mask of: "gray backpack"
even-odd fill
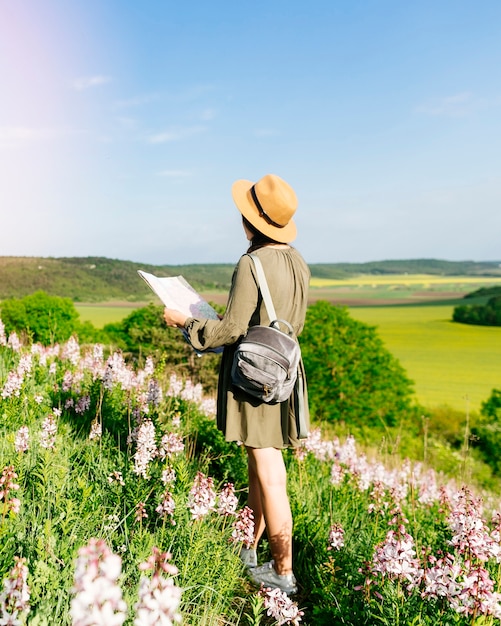
[[[262,265],[257,255],[250,254],[256,268],[259,286],[264,302],[268,316],[271,321],[269,326],[251,326],[236,348],[231,371],[232,383],[247,393],[267,403],[281,402],[290,398],[293,392],[298,374],[298,367],[301,355],[300,348],[291,325],[287,321],[276,319],[276,314],[271,297]],[[281,326],[285,328],[285,332],[280,329]]]

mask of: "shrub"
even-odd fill
[[[56,296],[50,296],[41,290],[21,299],[10,299],[3,302],[1,309],[2,318],[7,333],[14,331],[19,334],[27,334],[32,341],[41,343],[46,346],[54,343],[66,341],[76,329],[78,324],[78,314],[72,301],[68,298],[63,298]]]
[[[501,326],[501,295],[491,297],[485,305],[461,305],[454,308],[453,315],[453,321],[468,324],[494,326]]]
[[[310,406],[316,419],[337,422],[343,421],[362,428],[374,426],[393,427],[412,407],[412,384],[399,363],[386,348],[373,327],[353,319],[345,308],[334,306],[323,300],[308,308],[305,327],[300,339],[308,383]]]
[[[493,389],[491,395],[488,400],[481,404],[481,417],[478,424],[472,428],[472,434],[474,437],[473,443],[481,452],[484,459],[492,468],[495,474],[501,475],[501,459],[499,456],[499,452],[501,445],[501,389]]]

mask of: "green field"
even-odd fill
[[[114,322],[119,322],[140,306],[140,305],[130,306],[132,305],[95,305],[75,304],[75,307],[79,314],[82,322],[89,321],[97,328],[101,328],[106,324]]]
[[[493,388],[501,388],[501,328],[492,328],[451,323],[453,305],[441,305],[417,306],[394,306],[350,307],[350,313],[354,318],[375,326],[388,349],[397,357],[415,384],[416,396],[422,405],[431,407],[445,404],[460,410],[478,410],[482,401],[488,398]],[[100,327],[109,322],[120,321],[137,307],[131,306],[91,306],[77,304],[76,307],[83,321],[87,320]]]
[[[482,401],[488,398],[493,388],[501,388],[501,328],[466,325],[451,322],[452,306],[437,305],[431,306],[353,307],[349,311],[354,318],[377,327],[380,336],[389,350],[397,357],[415,384],[416,393],[420,402],[426,406],[445,404],[463,411],[468,405],[471,410],[478,410]]]

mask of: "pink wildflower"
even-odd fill
[[[338,524],[333,524],[330,529],[328,542],[329,544],[329,550],[332,549],[340,550],[344,545],[344,531],[342,527]]]
[[[451,599],[451,604],[457,612],[475,616],[479,614],[488,615],[492,615],[499,619],[501,618],[501,594],[494,592],[494,581],[491,579],[487,570],[479,565],[468,570],[464,578],[459,595]]]
[[[102,435],[102,425],[98,418],[96,417],[92,422],[89,437],[90,440],[96,439],[100,439]]]
[[[9,372],[2,391],[2,398],[5,399],[9,398],[13,396],[18,397],[20,396],[20,391],[22,387],[24,380],[24,376],[16,371]]]
[[[148,479],[147,470],[148,466],[151,460],[153,460],[157,454],[157,448],[155,440],[155,428],[151,420],[147,419],[138,427],[136,438],[137,449],[134,455],[134,473]]]
[[[198,520],[214,510],[216,499],[216,493],[213,488],[213,479],[209,477],[205,477],[202,472],[198,472],[195,478],[194,483],[189,493],[188,500],[188,507],[192,515],[192,519]]]
[[[345,474],[345,470],[341,466],[339,463],[335,462],[331,468],[331,477],[330,481],[333,486],[339,486],[343,482]]]
[[[77,339],[73,335],[63,347],[62,350],[61,358],[69,360],[73,365],[79,364],[80,356],[80,347]]]
[[[123,479],[122,472],[118,471],[113,471],[108,477],[108,481],[111,485],[114,482],[118,482],[121,486],[125,486],[125,483]]]
[[[497,547],[482,516],[482,510],[480,501],[476,500],[466,487],[458,492],[447,520],[453,532],[453,536],[450,542],[457,550],[468,558],[473,556],[482,561],[486,561],[497,553]]]
[[[207,398],[202,399],[199,405],[201,412],[208,417],[217,415],[216,414],[217,407],[216,403],[216,399],[212,398],[207,397]]]
[[[140,522],[144,519],[148,518],[148,515],[146,511],[146,504],[143,502],[139,502],[136,506],[135,518],[136,522]]]
[[[264,605],[267,610],[267,614],[275,620],[278,626],[289,624],[296,626],[302,621],[303,611],[299,610],[297,603],[288,597],[284,592],[277,588],[273,589],[265,588],[262,584],[259,594],[264,599]]]
[[[235,494],[234,484],[228,482],[220,493],[218,497],[218,501],[217,512],[222,515],[233,515],[237,509],[238,503],[238,499]]]
[[[405,530],[405,526],[400,526],[398,531],[390,530],[387,534],[385,541],[377,546],[373,558],[371,572],[374,574],[380,574],[391,579],[399,579],[403,581],[407,580],[410,584],[409,588],[411,588],[419,583],[422,577],[422,571],[419,566],[419,562],[416,556],[413,539]]]
[[[171,493],[167,489],[163,494],[161,503],[157,506],[155,510],[160,516],[165,517],[169,516],[171,524],[175,525],[176,523],[173,516],[176,507],[175,502]]]
[[[79,550],[76,564],[73,593],[70,612],[73,626],[121,626],[126,618],[126,605],[123,599],[121,589],[116,582],[121,572],[121,558],[111,552],[104,540],[91,539],[88,544]]]
[[[3,515],[10,511],[16,514],[19,512],[20,506],[20,500],[12,496],[10,492],[19,490],[19,485],[14,482],[18,476],[14,470],[14,466],[10,465],[5,467],[0,478],[0,504],[2,504]]]
[[[462,573],[462,567],[454,558],[451,554],[447,554],[443,558],[436,560],[432,567],[425,569],[423,577],[424,588],[421,594],[423,598],[444,598],[450,603],[459,594],[461,587],[459,580]]]
[[[151,578],[145,576],[141,577],[139,588],[139,602],[135,605],[136,615],[133,626],[153,626],[159,624],[166,626],[171,626],[182,621],[182,617],[179,611],[179,607],[182,589],[176,586],[171,577],[164,577],[164,572],[173,576],[178,573],[178,569],[168,561],[171,557],[171,553],[161,553],[159,549],[154,547],[151,556],[139,566],[142,571],[153,570]]]
[[[24,618],[30,610],[29,602],[30,596],[30,592],[27,583],[28,570],[25,558],[20,558],[16,556],[14,568],[11,571],[9,577],[3,581],[3,590],[0,596],[0,624],[16,626],[24,623]]]
[[[86,412],[90,407],[90,396],[86,395],[80,397],[76,404],[74,409],[77,414],[82,414]]]
[[[71,371],[67,370],[64,374],[63,376],[62,387],[61,387],[63,392],[68,392],[71,390],[73,382],[73,375]]]
[[[171,484],[175,482],[176,478],[176,473],[174,469],[172,468],[168,468],[162,471],[161,480],[164,484]]]
[[[0,320],[0,346],[6,346],[7,344],[7,339],[5,331],[5,327],[1,319]]]
[[[161,459],[167,458],[171,458],[175,455],[180,453],[184,451],[184,444],[182,436],[180,434],[171,432],[166,434],[162,436],[160,444],[158,453]]]
[[[15,331],[14,331],[10,333],[7,344],[14,352],[19,352],[21,348],[21,342],[18,336]]]
[[[180,395],[183,388],[183,381],[177,378],[176,374],[172,373],[170,377],[170,383],[169,388],[166,395],[173,397],[177,397]]]
[[[48,449],[53,449],[56,441],[57,425],[53,415],[48,415],[42,423],[42,431],[40,439],[40,444],[43,448]]]
[[[144,368],[144,372],[146,376],[150,376],[154,374],[155,366],[153,360],[151,356],[147,356]]]
[[[255,539],[254,535],[255,529],[253,511],[247,505],[236,513],[236,518],[233,524],[233,529],[230,541],[237,543],[242,543],[245,547],[250,548],[254,543]]]
[[[23,426],[19,428],[16,434],[14,443],[16,452],[26,452],[29,448],[29,430],[27,426]]]

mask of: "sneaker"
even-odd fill
[[[254,569],[257,565],[257,556],[256,549],[250,548],[242,547],[239,555],[242,562],[248,569]]]
[[[260,586],[262,584],[266,587],[279,589],[288,595],[292,595],[297,593],[297,588],[296,581],[294,574],[284,575],[279,575],[274,568],[274,561],[272,560],[258,567],[255,567],[249,571],[249,575],[255,584]]]

